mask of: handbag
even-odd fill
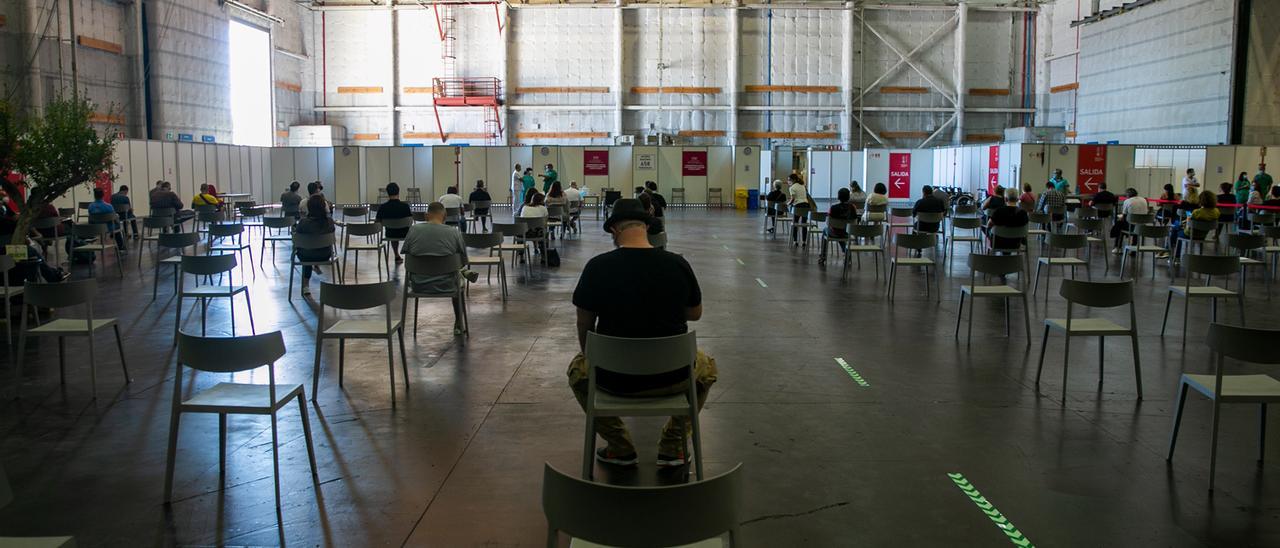
[[[547,249],[545,253],[546,257],[546,265],[549,267],[559,267],[561,263],[559,255],[558,250],[554,249]]]

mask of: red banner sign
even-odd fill
[[[892,199],[909,199],[911,196],[911,157],[910,153],[889,153],[889,181],[890,181],[888,197]]]
[[[607,176],[609,173],[609,150],[584,150],[584,175],[589,176]]]
[[[113,193],[113,185],[109,172],[103,171],[97,174],[94,184],[95,187],[103,190],[106,197],[106,201],[110,204],[110,197]]]
[[[707,176],[707,151],[683,151],[682,162],[682,176]]]
[[[987,183],[987,190],[988,194],[994,194],[999,183],[999,172],[1000,154],[998,145],[989,146],[989,159]]]
[[[1107,150],[1106,145],[1079,145],[1077,180],[1078,190],[1081,194],[1095,194],[1099,188],[1099,184],[1105,181],[1106,172]]]

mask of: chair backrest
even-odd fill
[[[104,224],[92,224],[74,224],[72,227],[72,231],[75,236],[81,238],[88,238],[97,237],[107,233],[108,231],[108,226]]]
[[[196,210],[198,220],[205,223],[217,223],[223,220],[223,217],[221,213],[213,209],[198,209]]]
[[[219,237],[238,236],[243,232],[244,228],[242,224],[238,223],[224,223],[220,224],[212,224],[208,226],[208,232],[211,237]]]
[[[205,204],[201,204],[199,205],[194,205],[193,210],[198,213],[205,212],[213,212],[217,210],[217,206]]]
[[[1273,225],[1276,221],[1276,215],[1272,213],[1260,212],[1251,214],[1250,218],[1252,222],[1265,225]]]
[[[981,221],[975,217],[953,217],[951,223],[953,229],[978,229],[981,225]]]
[[[667,245],[667,232],[661,232],[657,234],[648,234],[647,237],[650,245],[656,248],[664,249]]]
[[[172,216],[160,217],[151,216],[143,218],[143,227],[151,229],[162,229],[170,227],[174,224],[175,220]]]
[[[193,246],[198,244],[200,240],[200,234],[193,232],[187,232],[183,233],[163,233],[158,235],[157,245],[162,248],[170,248],[179,249]]]
[[[396,283],[391,281],[364,284],[334,284],[322,281],[320,295],[320,301],[322,305],[345,310],[362,310],[390,304],[396,298]]]
[[[528,230],[540,229],[545,229],[547,225],[547,217],[521,217],[522,221],[526,224]],[[523,237],[523,233],[518,235]]]
[[[1060,288],[1060,295],[1069,302],[1097,308],[1111,308],[1133,303],[1133,280],[1114,282],[1098,282],[1064,279]]]
[[[350,223],[346,225],[346,232],[347,236],[369,236],[380,235],[383,230],[381,223],[375,222],[373,223]]]
[[[1022,272],[1024,261],[1017,255],[1001,255],[972,253],[969,257],[969,265],[972,272],[996,276],[1004,276],[1010,274]]]
[[[1050,218],[1049,214],[1042,212],[1028,212],[1028,219],[1030,223],[1041,224],[1046,224],[1050,222]]]
[[[111,213],[101,213],[89,215],[89,223],[96,224],[100,224],[113,223],[119,221],[119,215],[113,212]]]
[[[16,264],[15,260],[11,257],[7,255],[0,255],[0,275],[3,275],[15,268]],[[0,277],[0,286],[5,285],[5,280]]]
[[[133,210],[131,204],[113,204],[113,208],[116,213],[120,214],[126,213]]]
[[[221,254],[219,255],[182,255],[181,260],[181,268],[182,272],[199,276],[218,274],[232,271],[237,267],[236,254]]]
[[[483,249],[491,248],[500,245],[504,239],[504,235],[499,232],[493,232],[491,233],[469,233],[463,234],[464,243],[468,248]]]
[[[502,234],[505,236],[522,236],[528,231],[528,225],[524,222],[516,222],[512,223],[493,223],[493,232]]]
[[[1280,364],[1280,346],[1273,344],[1260,344],[1260,341],[1275,341],[1270,337],[1280,337],[1280,330],[1249,328],[1218,323],[1211,323],[1206,342],[1212,351],[1220,355],[1238,360],[1259,364],[1274,365]]]
[[[365,216],[369,213],[369,208],[364,206],[344,206],[342,209],[342,213],[343,217],[360,217]]]
[[[871,204],[866,207],[866,211],[869,213],[882,213],[886,212],[888,208],[887,204],[877,203],[879,204]]]
[[[1155,222],[1155,213],[1140,214],[1134,213],[1126,216],[1126,221],[1132,225],[1148,225]]]
[[[741,521],[743,490],[742,464],[737,464],[726,473],[701,481],[673,485],[637,487],[609,485],[571,477],[546,464],[544,468],[542,503],[547,522],[552,531],[561,531],[573,537],[599,544],[614,546],[679,546],[717,537],[728,531],[736,531]]]
[[[837,231],[846,231],[847,226],[853,221],[846,219],[831,218],[829,215],[826,220],[827,229],[829,233],[833,233]]]
[[[334,233],[313,234],[293,232],[292,237],[292,242],[295,250],[302,249],[321,249],[332,248],[336,242],[336,237]]]
[[[850,236],[854,238],[880,238],[883,234],[883,229],[881,225],[871,224],[849,224],[846,229]]]
[[[1138,235],[1143,238],[1163,238],[1169,236],[1169,230],[1167,227],[1159,225],[1139,225]]]
[[[24,288],[23,303],[33,306],[51,308],[61,308],[86,304],[92,304],[92,300],[96,296],[98,285],[96,279],[85,279],[54,284],[36,283],[26,282]]]
[[[428,222],[427,216],[427,212],[423,211],[412,211],[412,219],[416,222]]]
[[[1263,228],[1263,233],[1267,238],[1272,239],[1280,239],[1280,226],[1267,226]]]
[[[889,212],[891,216],[895,217],[910,218],[913,214],[912,208],[892,207],[894,208],[890,208]]]
[[[1088,233],[1096,233],[1101,231],[1103,227],[1103,221],[1099,218],[1083,218],[1076,220],[1075,224],[1080,231]]]
[[[491,207],[491,201],[476,200],[478,201],[472,201],[471,204],[473,210],[487,209]]]
[[[245,371],[272,364],[284,356],[286,352],[283,336],[280,331],[246,336],[226,337],[204,337],[180,332],[177,337],[178,352],[177,359],[178,363],[200,371],[220,373],[231,373]]]
[[[296,222],[293,217],[263,217],[263,226],[267,228],[273,228],[275,229],[292,227]]]
[[[414,219],[411,217],[402,217],[400,218],[385,218],[380,221],[384,229],[401,229],[411,227],[414,223]]]
[[[406,273],[428,276],[439,276],[458,273],[462,267],[461,257],[457,255],[416,255],[406,254],[405,259]]]
[[[1076,218],[1081,220],[1088,219],[1098,219],[1098,211],[1095,207],[1086,206],[1078,208],[1075,212]]]
[[[908,249],[926,249],[933,248],[936,244],[936,235],[929,233],[901,233],[894,236],[894,242],[897,247]]]
[[[1186,234],[1190,239],[1199,240],[1204,239],[1217,228],[1217,221],[1211,221],[1192,219],[1188,224]]]
[[[807,214],[810,221],[816,223],[825,222],[827,218],[827,213],[818,211],[811,211]]]
[[[1233,255],[1204,255],[1192,254],[1185,257],[1186,268],[1189,274],[1199,274],[1211,276],[1220,276],[1238,274],[1240,267],[1240,257]],[[1190,280],[1188,275],[1188,285]]]
[[[696,331],[690,331],[684,334],[654,338],[625,338],[603,335],[588,331],[586,343],[586,357],[591,368],[632,375],[654,375],[685,369],[690,372],[691,377],[696,358]]]
[[[58,208],[58,216],[65,218],[74,216],[76,213],[76,208]]]
[[[445,215],[446,221],[453,221],[455,222],[459,220],[461,216],[461,207],[457,208],[447,207],[445,210]]]
[[[41,218],[33,219],[31,226],[35,229],[49,229],[54,228],[63,223],[63,220],[57,217],[45,217]]]
[[[958,204],[954,206],[953,210],[956,215],[969,215],[976,214],[977,210],[976,206],[972,204]]]
[[[547,205],[548,215],[549,218],[559,218],[563,217],[564,213],[564,206],[558,205],[552,205],[548,206]]]
[[[992,230],[992,235],[997,237],[1011,239],[1022,239],[1027,237],[1028,233],[1028,226],[1005,226],[995,225]]]
[[[1259,234],[1236,233],[1228,235],[1228,244],[1231,248],[1243,251],[1265,248],[1267,237]]]
[[[242,206],[239,210],[241,215],[245,217],[264,217],[269,210],[269,208],[263,207],[259,207],[252,205],[247,206]]]
[[[915,215],[917,222],[923,223],[941,223],[945,215],[943,213],[921,212]]]
[[[1051,233],[1048,238],[1048,244],[1051,248],[1066,249],[1084,249],[1087,245],[1087,236],[1082,234],[1067,234]]]

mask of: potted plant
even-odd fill
[[[96,107],[88,100],[74,96],[56,98],[45,105],[43,116],[22,121],[11,106],[0,102],[0,185],[17,206],[18,216],[14,234],[26,234],[42,209],[78,185],[87,185],[96,180],[114,178],[114,150],[116,139],[113,131],[96,132],[90,121]],[[21,178],[9,176],[12,171],[20,174]]]

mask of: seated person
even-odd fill
[[[1221,192],[1217,196],[1217,201],[1219,205],[1220,219],[1222,221],[1234,223],[1236,219],[1237,212],[1237,208],[1233,207],[1236,203],[1236,198],[1232,183],[1222,183],[1219,188]],[[1222,230],[1220,224],[1218,234]]]
[[[439,197],[437,201],[441,203],[446,209],[446,224],[457,226],[462,232],[466,232],[466,225],[463,221],[463,206],[464,202],[462,198],[459,194],[456,186],[449,186],[444,194]],[[457,210],[457,216],[456,220],[448,220],[448,210]]]
[[[1107,189],[1107,184],[1104,182],[1099,184],[1099,190],[1094,195],[1091,201],[1093,206],[1108,204],[1113,208],[1118,202],[1118,197]],[[1111,212],[1104,210],[1099,210],[1098,213],[1099,218],[1105,218],[1110,217]]]
[[[851,191],[847,188],[840,188],[837,193],[837,200],[829,209],[827,216],[827,225],[824,229],[824,234],[829,238],[848,238],[848,233],[844,226],[848,222],[857,219],[857,212],[851,200]],[[818,264],[825,264],[828,246],[824,245],[821,250]],[[845,241],[838,241],[842,251],[848,249]],[[842,221],[846,223],[838,223],[839,227],[832,227],[832,221]]]
[[[1058,190],[1054,183],[1051,181],[1046,184],[1046,189],[1040,196],[1037,209],[1042,213],[1051,214],[1051,222],[1056,223],[1063,221],[1064,217],[1064,213],[1055,213],[1055,211],[1065,211],[1066,197],[1064,193]],[[1051,227],[1044,227],[1047,229]]]
[[[568,211],[569,217],[565,227],[576,232],[578,229],[578,222],[580,218],[583,198],[585,194],[579,187],[576,181],[570,182],[570,188],[564,189],[566,200],[569,205]]]
[[[645,183],[646,189],[646,193],[650,195],[654,206],[654,216],[657,218],[664,218],[664,211],[667,206],[667,203],[664,196],[657,191],[658,187],[656,182],[652,181],[648,181]]]
[[[912,209],[912,213],[913,217],[921,213],[944,213],[946,210],[946,204],[940,199],[933,195],[933,190],[931,186],[926,185],[921,188],[923,197],[916,201]],[[935,233],[939,231],[940,223],[934,222],[922,222],[917,220],[915,223],[915,229],[920,232],[924,232]]]
[[[1191,214],[1189,218],[1191,220],[1212,222],[1216,224],[1220,216],[1215,195],[1211,192],[1202,192],[1197,195],[1198,201],[1198,206]],[[1180,238],[1187,238],[1192,231],[1189,221],[1184,222],[1180,217],[1173,222],[1170,232],[1170,243],[1168,247],[1176,258],[1180,254]],[[1167,252],[1158,253],[1157,258],[1167,258],[1171,255]],[[1196,238],[1204,238],[1208,235],[1197,234],[1192,235]]]
[[[998,185],[995,189],[994,193],[990,194],[982,203],[978,209],[989,215],[989,212],[1005,205],[1004,192],[1004,188]]]
[[[1131,226],[1127,219],[1131,214],[1145,215],[1150,213],[1150,205],[1144,197],[1139,196],[1135,188],[1129,188],[1125,190],[1126,198],[1116,222],[1112,227],[1110,235],[1114,240],[1113,253],[1117,254],[1122,253],[1124,239]]]
[[[35,281],[38,277],[49,283],[61,282],[70,277],[70,273],[58,268],[50,266],[45,262],[42,254],[33,246],[27,238],[18,238],[14,237],[17,227],[17,217],[9,207],[10,203],[7,193],[0,189],[0,241],[7,243],[20,241],[26,243],[28,260],[17,262],[15,268],[9,271],[7,280],[0,280],[8,285],[21,287],[26,280]],[[0,245],[0,254],[7,254],[6,248]]]
[[[1031,184],[1023,184],[1023,192],[1019,197],[1019,207],[1020,207],[1029,212],[1034,211],[1038,202],[1038,197],[1034,194],[1033,189]]]
[[[294,232],[298,234],[331,234],[335,232],[335,225],[329,214],[328,204],[321,195],[311,195],[305,203],[305,216],[294,226]],[[327,260],[332,256],[332,247],[320,249],[295,249],[295,254],[300,261],[322,261]],[[313,271],[320,274],[319,267],[302,266],[301,294],[305,296],[311,295],[309,284]]]
[[[539,193],[535,190],[531,194],[530,202],[524,206],[519,215],[519,219],[538,218],[547,219],[549,215],[549,211],[544,204],[545,199],[543,194]],[[526,238],[542,239],[546,232],[541,228],[529,228],[526,234]],[[542,242],[538,242],[535,252],[541,253],[543,251],[542,246]]]
[[[416,293],[433,294],[451,294],[457,291],[463,277],[474,283],[478,278],[478,274],[465,269],[468,262],[466,247],[461,232],[445,224],[446,209],[443,203],[434,202],[428,205],[426,216],[427,222],[414,224],[409,230],[405,242],[405,254],[417,256],[442,256],[459,255],[463,269],[459,273],[434,276],[411,274],[409,280],[411,290]],[[452,300],[455,316],[454,335],[461,335],[463,331],[461,301],[457,298]]]
[[[1016,188],[1005,189],[1003,204],[994,209],[989,217],[987,225],[989,229],[999,226],[1006,227],[1024,227],[1028,225],[1029,219],[1028,213],[1020,205],[1020,197]],[[1026,238],[1007,238],[994,235],[994,230],[990,230],[991,237],[991,247],[993,251],[1018,251],[1026,242]]]
[[[202,190],[193,199],[192,205],[193,209],[198,206],[213,206],[216,211],[222,211],[224,203],[222,199],[217,196],[216,186],[210,184],[202,185]]]
[[[291,216],[296,219],[301,216],[301,205],[303,198],[299,193],[300,185],[299,181],[293,181],[285,192],[281,194],[280,199],[282,216]]]
[[[580,353],[573,358],[567,373],[569,383],[579,403],[584,405],[588,394],[588,365],[584,355],[588,331],[615,337],[650,338],[676,335],[688,332],[688,323],[702,317],[702,297],[697,278],[687,261],[679,255],[651,247],[646,234],[652,219],[637,199],[619,199],[604,226],[619,248],[592,258],[584,267],[573,296],[573,303],[577,309],[577,325]],[[632,396],[657,396],[683,393],[688,390],[685,372],[648,376],[624,375],[598,369],[596,380],[599,389],[614,394]],[[597,451],[596,458],[602,462],[630,467],[638,462],[638,455],[625,424],[618,417],[597,417],[594,422],[595,430],[608,444]],[[667,422],[660,438],[657,461],[659,467],[683,466],[686,462],[685,439],[689,434],[690,422],[684,417],[673,417]],[[715,361],[698,350],[694,368],[698,410],[705,403],[710,387],[718,379]]]
[[[884,222],[887,218],[887,212],[874,212],[870,211],[872,206],[883,206],[887,207],[888,203],[887,192],[887,186],[883,183],[876,183],[873,188],[873,192],[866,197],[864,208],[864,220],[867,222]]]
[[[173,226],[174,232],[181,232],[181,223],[186,221],[194,217],[194,212],[183,210],[183,203],[180,197],[172,191],[171,183],[167,181],[160,181],[157,189],[153,190],[150,196],[150,208],[153,212],[158,209],[172,209],[175,213],[175,222]]]
[[[93,193],[94,197],[94,201],[89,205],[88,210],[89,215],[95,215],[114,214],[115,210],[113,206],[105,202],[105,191],[100,188],[94,188]],[[111,233],[116,243],[118,249],[122,251],[126,249],[123,237],[120,230],[120,224],[114,221],[106,224],[108,224],[108,229]]]
[[[136,239],[140,237],[136,220],[129,196],[129,187],[122,184],[118,191],[110,196],[110,204],[114,210],[123,210],[119,214],[122,221],[128,220],[121,228],[131,228],[132,237]]]
[[[471,204],[479,202],[492,202],[491,196],[485,188],[485,184],[483,180],[477,180],[474,189],[470,194],[468,199]],[[473,212],[474,216],[480,221],[482,231],[487,230],[487,224],[490,214],[490,207],[476,207]]]
[[[400,189],[398,183],[391,182],[385,187],[389,199],[378,207],[375,218],[377,220],[411,218],[412,212],[409,205],[399,199]],[[402,228],[385,228],[385,234],[386,238],[405,238],[409,230],[409,226]],[[399,252],[399,240],[390,241],[396,263],[402,263],[403,260]]]
[[[779,204],[784,204],[788,198],[786,193],[782,189],[782,182],[779,180],[774,180],[772,184],[772,190],[766,195],[767,209],[767,215],[776,217]],[[775,232],[776,228],[776,222],[766,230],[770,233]]]
[[[1265,197],[1262,205],[1274,207],[1280,206],[1280,186],[1272,186],[1269,193],[1269,197]]]

